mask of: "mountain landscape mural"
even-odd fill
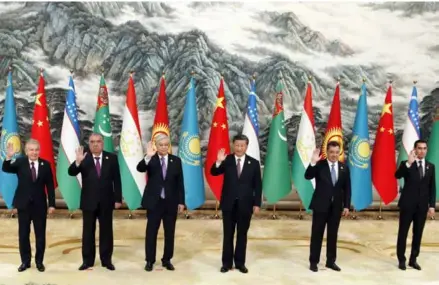
[[[0,110],[3,109],[8,68],[12,66],[20,133],[23,140],[29,138],[33,108],[40,69],[44,70],[55,154],[58,148],[69,75],[73,72],[84,144],[93,127],[100,77],[103,72],[109,89],[111,121],[115,143],[117,147],[122,123],[121,118],[130,70],[134,75],[142,136],[145,141],[150,140],[160,77],[165,73],[172,145],[177,147],[185,100],[185,92],[192,72],[195,72],[197,102],[202,148],[205,154],[220,77],[224,76],[230,136],[242,131],[251,76],[255,75],[261,133],[260,138],[262,162],[265,155],[277,81],[280,77],[284,82],[284,100],[290,156],[293,152],[307,81],[311,77],[318,141],[324,132],[336,83],[340,79],[342,116],[345,140],[349,142],[362,80],[366,81],[368,91],[369,127],[372,144],[389,80],[393,80],[394,94],[394,112],[398,144],[402,133],[413,83],[417,81],[422,121],[421,129],[423,138],[428,139],[439,98],[437,77],[439,66],[436,59],[439,55],[439,4],[417,2],[368,4],[364,3],[298,3],[276,2],[243,3],[224,2],[58,2],[0,2],[0,81]]]

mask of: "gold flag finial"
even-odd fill
[[[417,84],[417,80],[414,80],[413,83],[415,86]]]
[[[389,81],[389,84],[393,85],[391,84],[393,84],[393,80],[391,78]]]
[[[71,69],[69,70],[71,75],[73,75],[74,71],[75,70]]]
[[[221,79],[224,79],[224,72],[222,72],[220,73]]]
[[[309,75],[308,77],[308,81],[312,81],[312,77],[313,79],[312,75]]]
[[[133,77],[134,71],[132,68],[130,71],[130,77]]]
[[[366,82],[366,78],[364,76],[362,79],[363,84],[364,83]]]
[[[195,75],[195,71],[193,69],[191,72],[191,76],[194,76]]]
[[[103,66],[102,66],[100,71],[101,71],[102,76],[103,75],[105,70]]]
[[[12,71],[12,65],[9,65],[8,70],[11,71]]]
[[[253,73],[252,78],[254,81],[256,78],[256,73]]]

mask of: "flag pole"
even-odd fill
[[[276,204],[274,204],[273,207],[272,219],[274,220],[277,219],[276,210]]]
[[[302,208],[302,202],[303,201],[299,200],[299,204],[300,202],[299,207],[299,220],[302,220],[303,219]]]
[[[356,212],[358,212],[354,209],[353,208],[353,213],[351,217],[351,219],[356,220],[357,218]]]
[[[377,218],[379,220],[383,220],[382,211],[382,200],[380,196],[379,212],[379,214]]]
[[[219,206],[219,202],[217,201],[216,200],[215,211],[214,218],[217,219],[219,219],[218,210]]]
[[[186,219],[190,219],[190,216],[188,210],[186,209],[184,214]]]

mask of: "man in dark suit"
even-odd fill
[[[399,263],[398,267],[402,270],[406,270],[406,259],[405,255],[407,235],[411,224],[413,221],[413,234],[411,250],[411,254],[409,260],[409,266],[421,271],[420,265],[416,261],[419,254],[422,236],[425,223],[428,212],[432,218],[435,212],[436,189],[435,182],[435,166],[431,163],[425,160],[427,149],[427,142],[423,140],[417,140],[414,145],[414,149],[410,153],[407,161],[402,161],[394,176],[398,179],[404,178],[404,185],[399,199],[398,206],[400,210],[399,221],[399,226],[397,242],[397,256]]]
[[[313,210],[310,251],[310,270],[314,272],[318,271],[317,263],[319,263],[323,237],[326,225],[327,227],[327,254],[326,267],[336,271],[341,271],[340,267],[335,263],[337,251],[337,239],[341,216],[347,216],[349,212],[351,197],[351,189],[349,169],[345,164],[339,161],[340,153],[340,146],[338,142],[330,141],[327,145],[327,160],[320,160],[320,150],[316,149],[313,154],[310,164],[306,170],[304,175],[307,180],[315,179],[316,186],[309,208]]]
[[[8,144],[7,149],[6,158],[1,169],[5,172],[17,174],[18,180],[18,184],[13,201],[13,207],[18,210],[19,233],[19,250],[22,263],[17,270],[21,272],[29,268],[31,263],[30,227],[31,221],[34,227],[36,243],[36,250],[35,261],[37,269],[41,272],[46,271],[43,262],[45,250],[47,213],[52,214],[55,209],[55,196],[52,170],[49,162],[39,157],[40,145],[37,140],[31,139],[25,144],[25,150],[26,156],[11,160],[15,153],[13,144]],[[48,199],[49,209],[47,203],[47,197]]]
[[[145,188],[142,200],[142,205],[147,211],[147,221],[145,245],[146,262],[145,271],[152,271],[156,258],[156,248],[158,231],[162,220],[164,229],[164,251],[162,259],[162,266],[169,270],[175,269],[171,262],[174,251],[175,228],[178,210],[181,213],[185,207],[185,195],[183,173],[181,161],[179,157],[169,154],[170,140],[168,136],[163,134],[158,134],[155,138],[155,145],[157,150],[153,149],[152,142],[148,143],[145,158],[138,163],[137,168],[138,172],[147,172],[148,178],[147,184]]]
[[[101,265],[109,270],[115,270],[112,260],[113,246],[113,208],[117,209],[121,207],[122,200],[121,181],[118,159],[116,155],[103,150],[103,138],[101,134],[93,133],[89,138],[89,142],[90,154],[84,151],[83,147],[79,147],[76,151],[76,161],[71,164],[68,170],[69,176],[75,176],[81,173],[82,183],[82,187],[80,205],[83,215],[82,252],[83,262],[79,269],[82,271],[94,266],[96,245],[95,242],[96,218],[99,220],[99,249]]]
[[[249,141],[247,136],[240,134],[233,137],[233,154],[226,155],[224,148],[218,152],[217,161],[211,166],[211,174],[215,176],[224,175],[224,179],[220,202],[223,220],[223,237],[222,266],[220,271],[224,273],[229,271],[232,267],[234,261],[236,269],[243,273],[249,272],[245,265],[246,257],[247,235],[250,225],[252,214],[259,212],[261,205],[262,186],[260,165],[259,161],[246,154]],[[235,227],[237,231],[237,237],[236,246],[234,250],[234,239]]]

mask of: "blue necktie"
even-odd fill
[[[334,187],[335,185],[337,180],[336,175],[335,167],[335,163],[332,163],[331,168],[331,177],[333,185]]]

